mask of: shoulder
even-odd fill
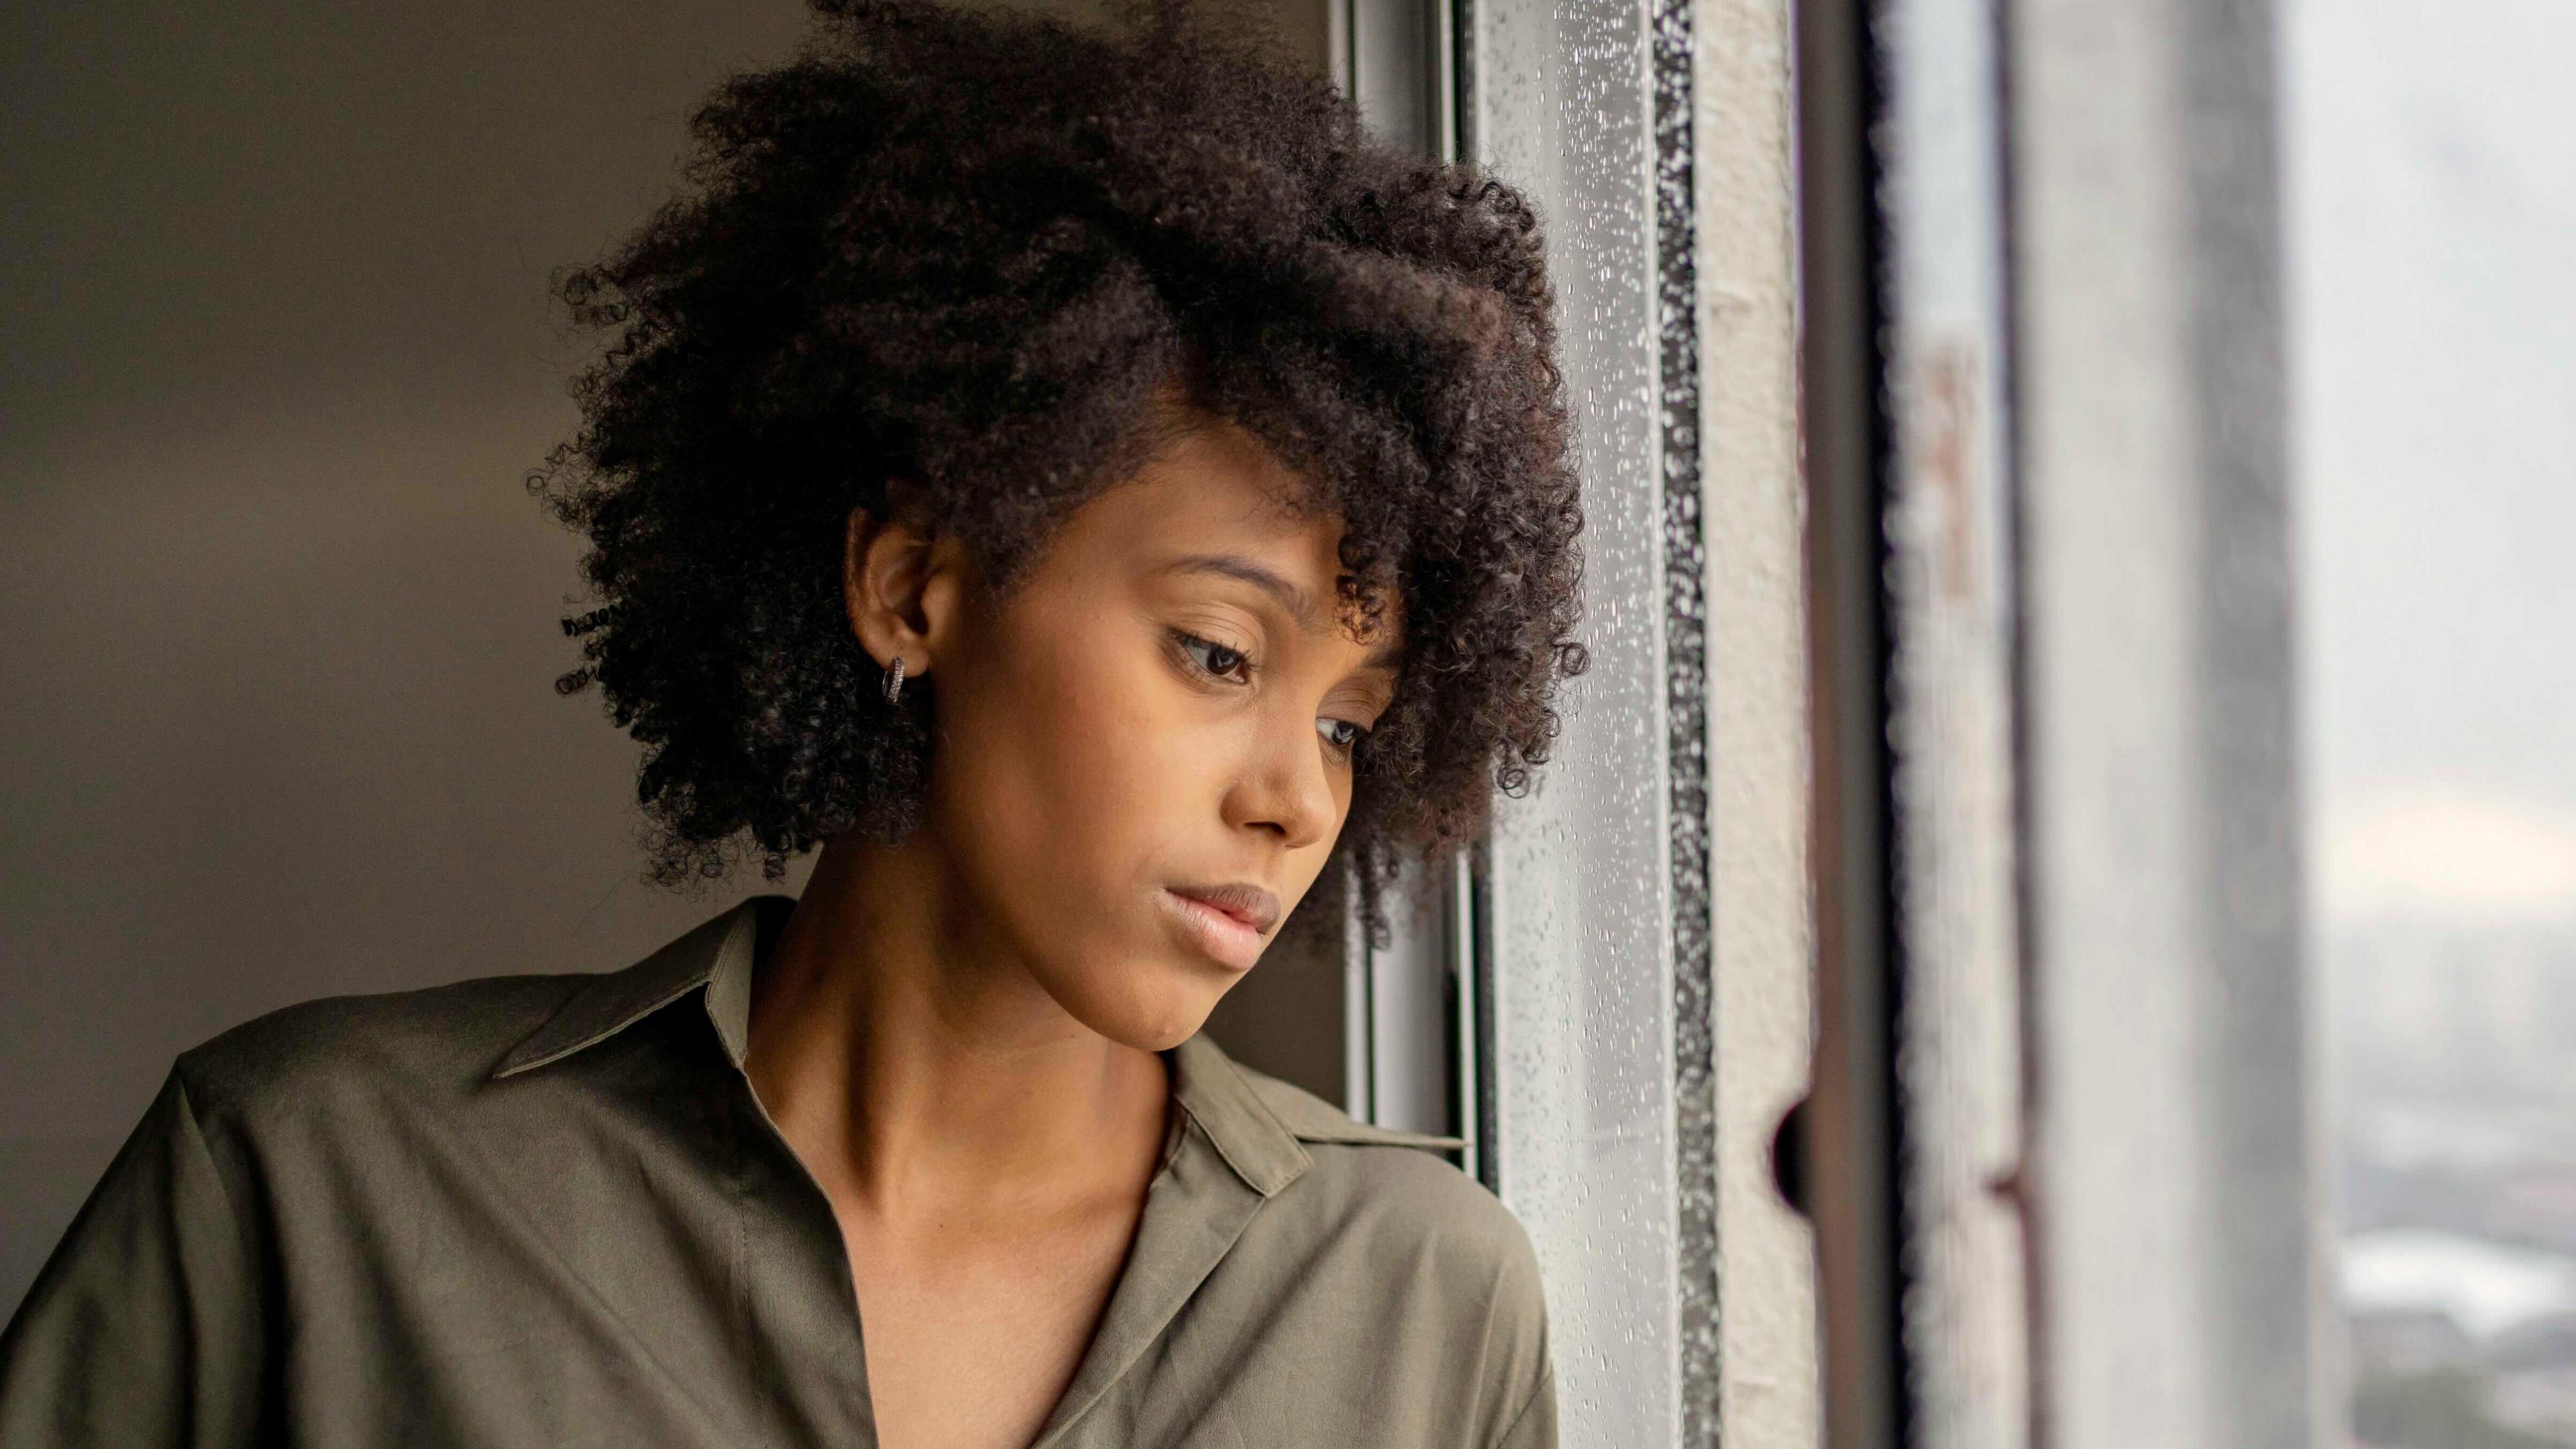
[[[1257,1098],[1302,1145],[1313,1164],[1289,1190],[1306,1194],[1347,1228],[1363,1230],[1382,1247],[1428,1252],[1490,1285],[1502,1313],[1535,1320],[1543,1311],[1536,1251],[1524,1226],[1498,1197],[1451,1159],[1461,1139],[1392,1129],[1360,1122],[1327,1101],[1292,1084],[1236,1064]]]
[[[1450,1159],[1459,1139],[1391,1130],[1356,1121],[1327,1101],[1283,1081],[1237,1066],[1256,1099],[1296,1140],[1311,1164],[1269,1203],[1304,1288],[1330,1299],[1346,1314],[1358,1304],[1381,1344],[1434,1345],[1442,1377],[1476,1385],[1470,1441],[1536,1449],[1556,1443],[1547,1310],[1539,1259],[1525,1226],[1494,1193]]]
[[[221,1033],[178,1056],[173,1074],[199,1119],[308,1121],[363,1105],[407,1104],[416,1109],[469,1091],[485,1079],[511,1047],[543,1023],[595,977],[580,975],[503,975],[414,990],[316,999],[278,1009]]]

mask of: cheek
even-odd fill
[[[1228,982],[1225,972],[1180,952],[1156,892],[1176,874],[1184,874],[1214,833],[1227,744],[1170,669],[1145,648],[1110,649],[1067,642],[994,654],[971,686],[942,697],[955,712],[934,771],[934,806],[951,855],[983,918],[1068,1013],[1108,1037],[1150,1050],[1170,1046],[1197,1028]]]
[[[1209,812],[1212,772],[1221,767],[1209,740],[1193,738],[1196,724],[1166,666],[1130,641],[1105,648],[1097,631],[1068,631],[989,652],[968,687],[942,699],[954,709],[936,771],[937,809],[958,828],[948,833],[990,908],[1065,945],[1088,922],[1127,930],[1169,866],[1169,843],[1191,831],[1196,813]]]

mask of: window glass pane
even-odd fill
[[[1686,55],[1656,45],[1657,10],[1636,0],[1479,0],[1473,11],[1474,149],[1479,160],[1530,194],[1545,228],[1583,491],[1587,670],[1563,697],[1564,729],[1530,796],[1502,802],[1493,835],[1490,871],[1495,1119],[1491,1169],[1501,1194],[1529,1228],[1546,1273],[1565,1442],[1640,1445],[1709,1442],[1714,1391],[1714,1180],[1710,1177],[1705,854],[1689,831],[1696,819],[1698,591],[1667,591],[1671,574],[1697,580],[1699,557],[1688,191],[1659,214],[1656,179],[1689,132],[1666,123],[1687,103]],[[1672,725],[1677,678],[1685,736],[1678,751]],[[1676,959],[1697,977],[1680,991]]]

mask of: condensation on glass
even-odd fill
[[[1502,801],[1489,853],[1493,1103],[1490,1174],[1537,1241],[1549,1292],[1567,1442],[1643,1445],[1714,1443],[1717,1395],[1714,1134],[1709,988],[1696,318],[1690,156],[1688,11],[1629,0],[1478,0],[1469,26],[1470,132],[1475,159],[1532,194],[1547,234],[1585,494],[1585,637],[1592,668],[1569,688],[1559,748],[1527,798]]]

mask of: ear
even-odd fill
[[[911,509],[897,509],[894,518],[879,518],[863,507],[853,509],[846,519],[842,579],[845,610],[854,635],[882,668],[891,669],[895,658],[902,657],[908,680],[933,673],[942,647],[953,637],[964,581],[957,541],[930,532]]]

